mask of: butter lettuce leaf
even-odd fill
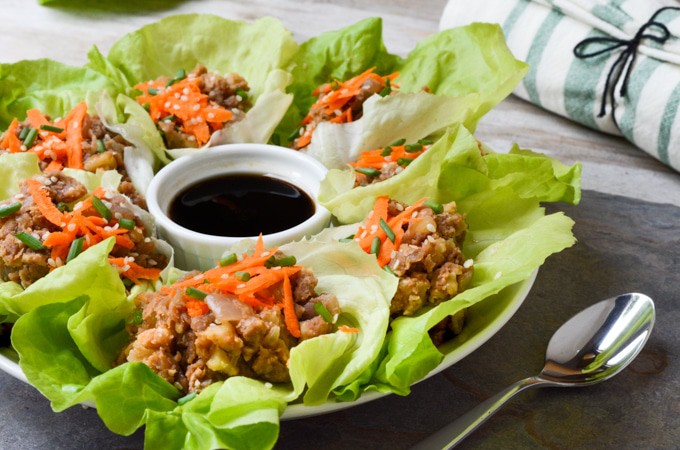
[[[104,56],[94,47],[89,53],[88,67],[109,78],[111,83],[124,93],[134,96],[133,86],[138,83],[164,76],[172,77],[178,70],[192,71],[197,65],[204,65],[208,70],[226,74],[233,72],[243,76],[248,83],[253,106],[247,113],[245,119],[214,133],[207,146],[239,142],[266,143],[281,120],[292,101],[292,95],[285,92],[286,87],[291,81],[290,74],[283,70],[299,47],[290,33],[277,19],[266,17],[251,23],[229,20],[215,15],[187,14],[171,16],[127,34],[113,44],[108,54]],[[160,138],[147,140],[156,155],[165,154],[165,148]],[[141,122],[127,120],[158,134],[150,120]],[[171,155],[175,158],[197,150],[188,148],[172,150]]]
[[[315,131],[307,151],[333,169],[356,158],[359,151],[382,147],[401,137],[413,142],[426,137],[439,134],[447,127],[461,122],[473,130],[481,117],[510,93],[527,72],[527,65],[513,57],[506,44],[499,25],[477,23],[436,33],[423,40],[404,59],[388,53],[382,40],[382,21],[375,17],[340,30],[322,34],[302,44],[291,65],[294,81],[290,88],[295,95],[295,100],[276,136],[278,142],[288,141],[314,102],[313,90],[322,84],[335,80],[345,80],[371,68],[381,75],[399,71],[399,77],[394,81],[401,89],[393,95],[367,104],[363,117],[347,124],[322,123]]]

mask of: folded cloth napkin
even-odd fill
[[[492,22],[501,24],[510,48],[516,57],[529,63],[531,67],[529,73],[515,91],[516,95],[548,110],[600,131],[621,135],[664,163],[680,172],[680,2],[672,0],[475,0],[449,0],[440,22],[440,28],[445,29],[473,22]]]

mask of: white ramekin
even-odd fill
[[[169,207],[176,195],[186,188],[202,180],[225,174],[254,174],[265,175],[285,180],[304,190],[314,201],[315,213],[308,219],[295,227],[263,236],[264,244],[269,247],[276,246],[318,233],[329,225],[331,215],[317,200],[320,183],[326,175],[327,169],[318,161],[304,154],[287,148],[263,144],[230,144],[213,147],[195,154],[182,157],[170,163],[157,173],[148,187],[146,198],[149,210],[155,219],[159,237],[169,242],[175,250],[175,266],[185,270],[206,270],[215,266],[224,253],[234,244],[245,239],[256,239],[258,236],[246,237],[226,237],[207,235],[190,230],[175,223],[168,216]]]

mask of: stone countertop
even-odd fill
[[[575,232],[578,242],[575,246],[549,258],[539,272],[534,286],[520,309],[500,331],[479,349],[447,370],[414,386],[411,394],[405,397],[391,395],[341,411],[314,417],[282,422],[277,449],[407,449],[498,391],[520,379],[538,373],[542,367],[545,349],[552,334],[564,321],[596,301],[627,292],[642,292],[656,300],[657,320],[652,335],[642,352],[629,367],[612,379],[596,386],[575,389],[549,388],[522,393],[459,446],[463,449],[528,449],[532,448],[569,449],[643,448],[674,449],[680,441],[680,362],[678,358],[680,306],[676,280],[680,267],[680,208],[585,190],[582,203],[576,207],[560,205],[550,206],[550,210],[562,210],[576,221]],[[143,435],[140,431],[130,437],[117,436],[106,429],[93,409],[73,408],[58,414],[52,412],[47,401],[36,390],[0,372],[0,448],[7,449],[129,449],[143,447]]]

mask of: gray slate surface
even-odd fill
[[[521,378],[535,374],[542,368],[545,348],[553,332],[571,316],[592,303],[621,293],[635,291],[646,293],[656,301],[657,323],[646,347],[630,367],[613,379],[597,386],[575,389],[550,388],[522,393],[461,445],[460,449],[613,449],[644,448],[671,449],[680,447],[680,293],[680,208],[668,205],[659,205],[587,191],[579,207],[560,205],[548,209],[564,211],[576,221],[575,233],[579,241],[576,246],[550,258],[540,271],[533,289],[518,312],[503,329],[477,351],[453,367],[413,387],[413,392],[407,397],[390,396],[346,410],[326,415],[282,423],[278,449],[406,449],[470,409],[482,400]],[[56,415],[52,412],[47,401],[34,389],[0,372],[0,449],[129,449],[143,447],[143,435],[140,431],[131,437],[120,437],[106,430],[93,410],[77,407]]]

